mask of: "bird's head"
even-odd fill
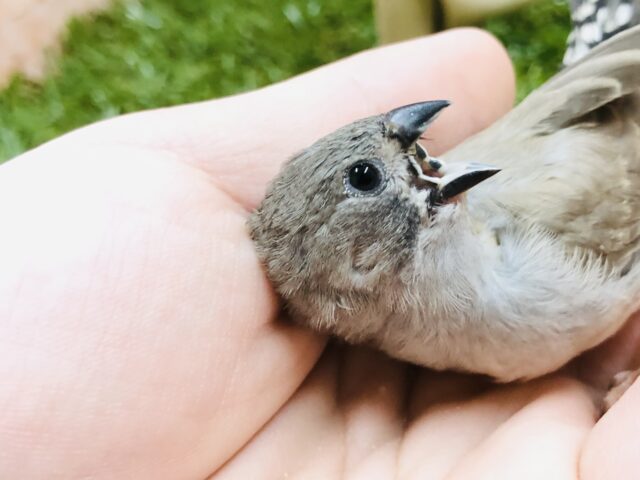
[[[450,102],[444,101],[429,101],[401,107],[384,114],[357,121],[326,136],[291,159],[270,186],[263,202],[250,221],[251,234],[272,283],[298,314],[323,318],[314,321],[329,323],[341,309],[354,313],[369,305],[372,299],[409,270],[422,234],[442,240],[459,204],[460,194],[499,171],[492,167],[474,164],[444,165],[429,155],[417,142],[427,127]]]

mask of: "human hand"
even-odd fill
[[[324,349],[325,340],[278,320],[277,301],[262,272],[246,233],[245,216],[261,199],[266,184],[286,157],[344,123],[406,103],[433,98],[450,98],[454,104],[430,130],[430,152],[443,151],[495,119],[512,105],[513,87],[512,71],[503,51],[488,35],[472,30],[461,30],[363,54],[267,89],[227,99],[125,116],[82,129],[26,154],[0,168],[0,218],[4,227],[0,242],[0,450],[2,478],[201,478],[214,473],[221,478],[329,478],[342,476],[370,478],[436,478],[453,469],[464,479],[483,472],[491,478],[525,478],[539,467],[571,479],[577,464],[602,466],[602,452],[593,453],[609,422],[628,423],[633,408],[624,409],[626,398],[593,430],[594,409],[582,382],[559,377],[511,387],[493,387],[476,378],[420,371],[363,350],[345,347]]]

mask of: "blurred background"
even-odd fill
[[[268,0],[0,0],[0,163],[53,137],[86,124],[127,112],[225,96],[270,84],[373,46],[460,25],[475,24],[492,32],[506,45],[517,70],[519,100],[554,73],[561,64],[570,23],[567,2],[548,0]]]

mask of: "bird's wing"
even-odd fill
[[[478,134],[445,155],[444,161],[476,161],[495,165],[503,169],[499,174],[471,190],[469,194],[469,206],[473,213],[489,222],[508,215],[542,226],[557,234],[569,244],[607,255],[614,261],[622,260],[639,247],[640,225],[640,27],[636,27],[616,36],[593,50],[583,59],[558,74],[490,128]]]

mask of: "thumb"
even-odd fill
[[[457,29],[424,38],[368,51],[269,87],[233,97],[123,116],[74,133],[97,143],[119,141],[171,152],[209,173],[220,187],[247,208],[253,208],[262,198],[266,183],[274,176],[282,162],[295,152],[335,129],[356,119],[384,112],[400,105],[431,99],[449,99],[453,104],[428,132],[432,139],[426,146],[435,154],[446,150],[471,134],[487,126],[513,106],[514,80],[512,67],[504,49],[490,34],[477,29]]]

